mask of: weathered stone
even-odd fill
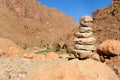
[[[88,58],[94,54],[92,51],[80,50],[73,50],[73,53],[75,57],[82,58]]]
[[[89,37],[91,38],[75,38],[74,41],[75,43],[80,44],[85,44],[83,45],[90,44],[94,44],[96,41],[97,40],[93,37]]]
[[[21,80],[119,80],[119,79],[116,74],[115,74],[113,70],[110,69],[107,65],[97,61],[91,59],[83,60],[74,59],[69,61],[65,60],[63,60],[55,61],[57,60],[46,62],[41,63],[39,62],[35,65],[32,66],[32,70],[31,68],[30,70],[25,78]],[[9,79],[1,79],[4,80],[11,80]],[[1,67],[0,69],[1,71]],[[15,80],[14,78],[13,80]],[[16,80],[18,80],[17,78]]]
[[[82,22],[81,20],[80,25],[86,27],[91,27],[92,25],[92,23],[90,22]]]
[[[120,55],[120,41],[118,40],[107,40],[105,41],[98,46],[97,51],[98,53],[102,55],[111,56]]]
[[[64,59],[66,59],[70,57],[68,54],[61,54],[60,53],[59,58]]]
[[[85,33],[86,32],[87,33],[92,31],[92,28],[90,27],[80,27],[79,30],[81,33]]]
[[[111,60],[106,61],[106,63],[118,76],[120,80],[120,56],[117,56],[110,59]]]
[[[76,54],[73,54],[76,56],[74,57],[81,58],[85,58],[90,57],[93,53],[94,55],[94,53],[96,49],[97,48],[93,45],[96,41],[97,40],[93,37],[92,26],[91,28],[93,20],[92,17],[88,16],[85,16],[80,19],[80,23],[79,32],[75,33],[75,36],[78,37],[74,39],[75,44],[74,48],[76,49],[72,52]],[[96,58],[96,54],[95,56],[92,57],[96,59],[99,57],[97,56]]]
[[[75,47],[75,49],[80,50],[85,50],[92,51],[96,50],[96,47],[93,45],[84,45],[76,44]]]
[[[92,25],[92,21],[93,21],[92,17],[89,16],[85,16],[81,18],[80,21],[80,25],[84,26],[85,27],[91,27]]]
[[[57,54],[54,52],[48,52],[50,53],[46,53],[45,58],[48,59],[55,59],[59,58],[58,54]]]
[[[92,36],[93,34],[93,32],[86,33],[82,33],[79,32],[75,33],[75,36],[79,38],[87,38]]]
[[[88,22],[92,22],[93,20],[94,19],[90,16],[84,16],[79,20],[81,21]]]
[[[25,58],[30,59],[34,58],[35,59],[43,59],[44,57],[44,55],[42,54],[28,53],[26,53],[22,56]]]

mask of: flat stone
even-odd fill
[[[90,27],[80,27],[79,30],[81,33],[85,33],[92,32],[93,29]]]
[[[74,56],[80,58],[88,58],[92,56],[93,54],[94,56],[94,52],[90,51],[82,50],[73,50],[74,52]]]
[[[75,38],[74,41],[76,44],[81,44],[88,45],[86,44],[90,45],[88,44],[94,44],[96,41],[97,40],[93,37],[89,37],[91,38]]]
[[[92,22],[93,20],[93,18],[92,17],[87,15],[88,16],[85,16],[81,17],[80,21],[88,22]]]
[[[81,21],[80,24],[82,27],[92,27],[92,23],[91,22],[87,22]]]
[[[76,50],[81,50],[92,51],[96,50],[96,47],[93,45],[84,45],[76,44],[75,47]]]
[[[93,34],[93,32],[86,33],[82,33],[79,32],[75,33],[75,36],[79,38],[88,38],[92,36]]]
[[[89,16],[85,16],[81,18],[80,21],[80,25],[87,27],[91,27],[92,26],[93,18]]]

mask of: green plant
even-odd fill
[[[37,54],[44,54],[50,52],[49,50],[41,50],[43,51],[34,52]]]
[[[0,57],[2,57],[2,54],[0,54]]]
[[[27,49],[29,46],[28,44],[24,44],[23,49]]]
[[[55,52],[59,52],[61,48],[62,47],[58,44],[56,44],[54,50]]]

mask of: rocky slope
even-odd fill
[[[34,0],[0,0],[0,37],[8,38],[10,39],[19,45],[25,48],[29,46],[35,46],[44,47],[46,46],[51,47],[54,43],[57,38],[62,37],[62,35],[69,33],[77,24],[75,22],[73,18],[68,16],[54,8],[49,8]]]
[[[97,38],[98,44],[102,42],[107,39],[113,39],[120,40],[120,35],[119,37],[120,33],[120,0],[113,0],[111,4],[107,7],[103,9],[99,9],[93,13],[94,21],[95,30],[95,34]]]

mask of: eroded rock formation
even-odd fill
[[[0,0],[0,34],[1,32],[0,37],[4,37],[9,39],[13,41],[24,48],[31,46],[45,47],[49,47],[51,48],[57,38],[58,39],[59,37],[63,38],[63,35],[65,35],[70,32],[71,32],[72,29],[77,26],[77,25],[74,19],[73,18],[68,16],[62,12],[61,12],[54,8],[49,8],[45,6],[39,2],[37,2],[34,0]]]

